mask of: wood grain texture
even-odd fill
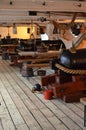
[[[37,83],[41,83],[41,79],[40,76],[32,77],[29,78],[23,77],[21,75],[18,67],[15,67],[9,66],[9,61],[1,60],[0,61],[0,104],[1,102],[0,109],[0,130],[85,130],[83,118],[84,112],[83,106],[80,102],[76,103],[70,103],[68,104],[59,99],[45,100],[43,94],[44,93],[32,93],[31,91],[33,86]],[[47,71],[47,75],[53,73],[53,71],[48,68]]]

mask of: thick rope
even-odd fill
[[[57,68],[67,73],[72,74],[73,74],[86,75],[86,70],[80,70],[70,69],[63,66],[57,63],[56,66]]]

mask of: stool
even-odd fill
[[[44,70],[38,70],[37,73],[38,76],[45,76],[46,75],[46,71]]]

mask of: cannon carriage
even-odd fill
[[[56,76],[57,74],[58,81],[54,86],[53,84],[53,88],[54,96],[62,99],[66,102],[70,102],[79,101],[81,97],[85,97],[86,95],[86,49],[82,49],[78,50],[63,50],[60,55],[58,59],[53,59],[51,62],[51,67],[54,71],[55,69]]]

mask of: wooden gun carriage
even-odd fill
[[[57,83],[53,85],[53,90],[55,98],[56,97],[61,98],[66,102],[80,101],[81,96],[82,97],[85,97],[86,95],[86,49],[81,49],[79,50],[63,50],[60,55],[58,59],[53,59],[51,62],[51,67],[54,71],[55,69],[56,76],[57,74],[58,81]]]

